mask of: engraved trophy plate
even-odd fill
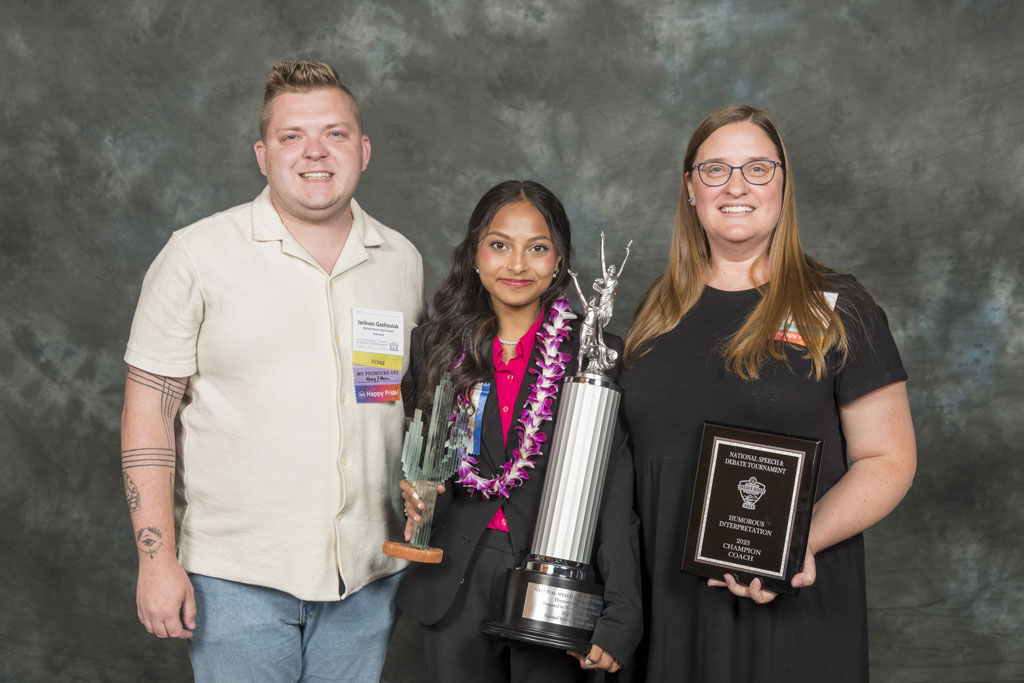
[[[426,444],[424,448],[422,411],[417,409],[407,430],[402,453],[403,472],[424,504],[424,508],[419,513],[421,521],[414,526],[412,538],[406,543],[387,541],[381,551],[390,556],[422,563],[440,563],[444,551],[429,546],[438,485],[452,476],[461,458],[470,446],[471,438],[468,427],[469,417],[468,411],[459,409],[453,422],[449,420],[456,402],[450,374],[446,372],[436,387]]]
[[[600,596],[530,582],[528,586],[522,614],[522,618],[579,629],[592,631],[596,625],[597,620],[602,612],[604,603]]]
[[[791,577],[800,571],[804,559],[820,461],[822,441],[706,422],[702,442],[681,571],[721,580],[729,572],[745,585],[758,576],[766,589],[795,595],[798,591],[790,585]]]
[[[586,298],[574,272],[570,272],[585,310],[580,333],[579,366],[585,370],[564,380],[545,481],[530,554],[524,567],[509,570],[505,606],[501,620],[485,624],[483,630],[490,634],[562,649],[587,652],[595,625],[603,610],[603,587],[596,583],[590,561],[622,390],[605,375],[617,363],[618,353],[604,344],[603,329],[611,320],[615,292],[632,243],[627,244],[625,258],[620,266],[605,264],[604,233],[600,234],[602,276],[592,284],[596,294]]]

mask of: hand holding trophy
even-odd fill
[[[424,449],[422,410],[417,409],[407,430],[402,453],[403,473],[425,506],[420,513],[421,521],[414,523],[412,538],[407,543],[385,542],[382,551],[388,555],[416,562],[439,564],[443,556],[443,550],[429,546],[438,485],[452,476],[458,464],[472,443],[468,427],[469,413],[456,400],[450,374],[445,373],[435,390],[432,411]]]

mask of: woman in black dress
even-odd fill
[[[605,608],[595,627],[589,651],[571,657],[563,650],[498,638],[481,632],[481,625],[502,616],[508,569],[521,565],[529,550],[539,507],[563,376],[578,371],[579,321],[573,321],[565,296],[571,252],[569,222],[558,198],[538,183],[509,181],[488,190],[473,212],[465,239],[454,251],[451,270],[436,292],[432,317],[412,333],[410,368],[403,389],[406,403],[429,411],[434,389],[446,369],[451,371],[455,390],[481,411],[479,440],[472,459],[465,460],[436,503],[430,544],[444,551],[441,564],[411,565],[395,600],[399,607],[421,624],[428,678],[437,681],[563,681],[579,679],[587,670],[617,671],[635,649],[641,630],[638,523],[632,509],[632,469],[624,431],[616,433],[598,523],[593,563],[605,588]],[[402,482],[410,521],[407,540],[421,503],[409,499],[410,487]]]
[[[887,515],[907,493],[916,468],[916,448],[905,384],[905,374],[883,312],[856,281],[813,260],[803,252],[798,238],[792,170],[778,128],[767,112],[733,104],[715,111],[698,126],[688,145],[669,264],[644,297],[626,342],[623,402],[633,444],[644,575],[645,640],[637,657],[648,681],[864,681],[868,678],[866,605],[862,532]],[[803,589],[798,596],[775,595],[755,579],[745,586],[727,573],[723,581],[703,579],[679,572],[704,420],[823,439],[822,463],[804,567],[791,583]]]

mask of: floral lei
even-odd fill
[[[558,393],[567,362],[571,359],[571,354],[560,352],[559,347],[570,335],[569,321],[577,317],[571,312],[568,299],[564,296],[555,301],[550,310],[547,323],[543,324],[537,334],[535,343],[540,345],[539,370],[531,368],[529,372],[540,375],[532,387],[516,429],[520,439],[519,447],[514,450],[512,459],[505,462],[501,474],[489,479],[482,478],[476,466],[478,461],[467,452],[458,465],[458,481],[472,493],[480,492],[485,499],[498,494],[508,499],[511,489],[520,485],[529,478],[527,470],[534,467],[534,458],[540,454],[546,436],[541,430],[542,423],[552,419],[551,405]]]

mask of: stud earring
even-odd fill
[[[479,269],[475,264],[473,268],[473,269],[475,273],[479,274]]]
[[[689,197],[688,199],[688,203],[692,206],[695,204],[695,200],[693,197]]]

